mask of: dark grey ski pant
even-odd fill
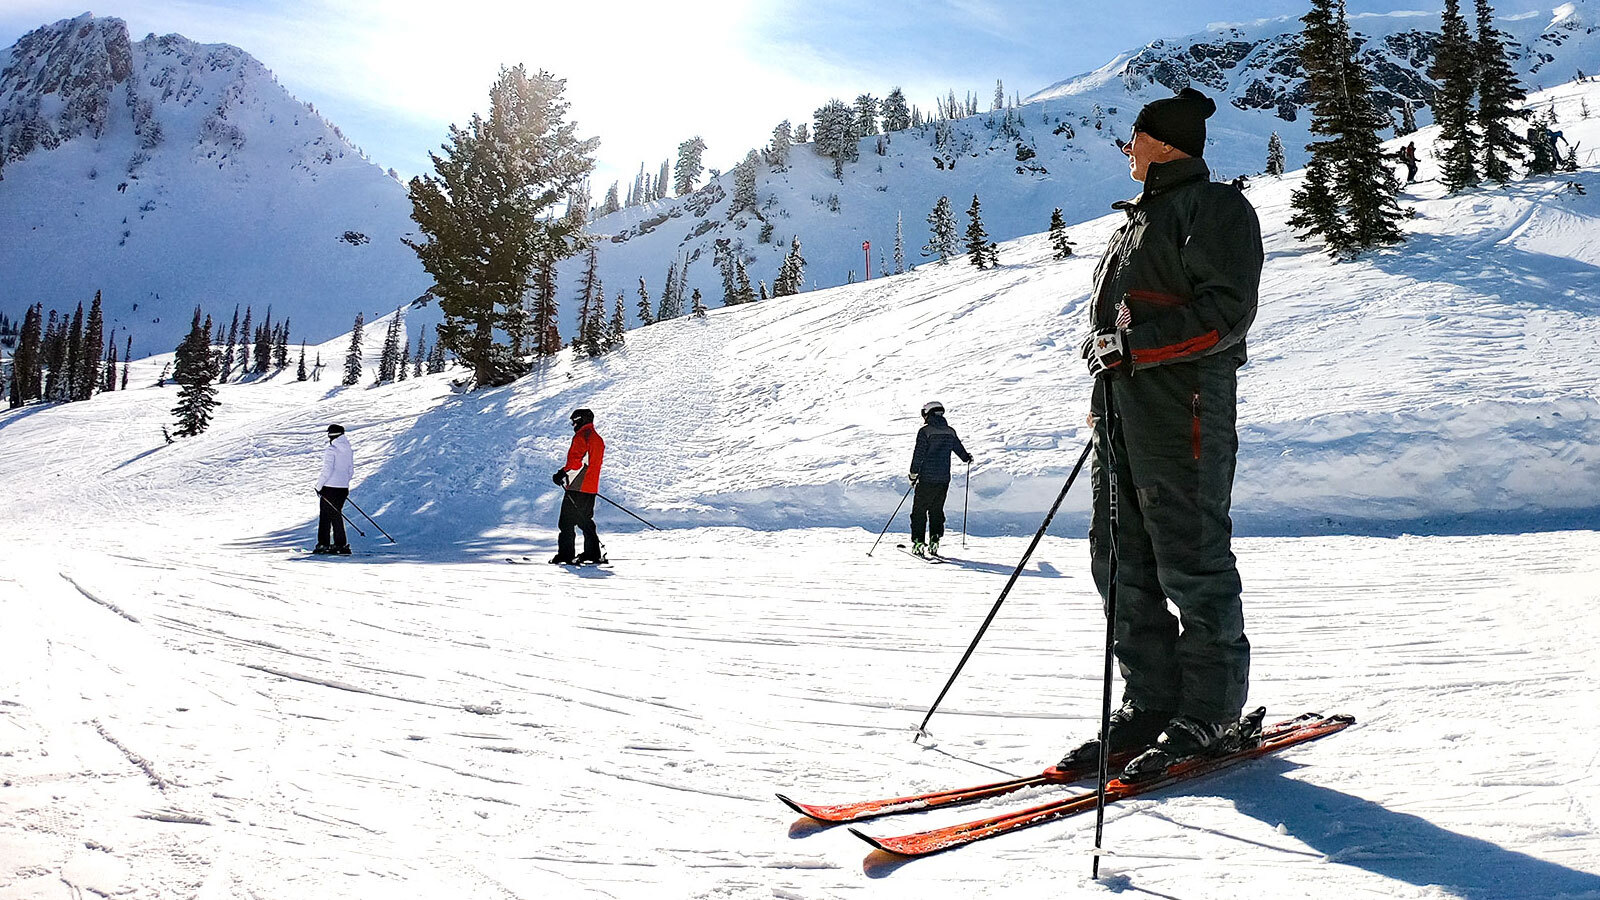
[[[1097,384],[1092,405],[1095,414],[1092,518],[1090,536],[1093,578],[1104,599],[1109,585],[1110,485],[1106,450],[1110,440],[1117,466],[1117,608],[1113,647],[1125,684],[1124,697],[1152,710],[1170,710],[1214,723],[1237,719],[1247,697],[1250,651],[1241,608],[1241,582],[1231,550],[1230,504],[1236,457],[1236,361],[1213,356],[1200,361],[1141,370],[1111,380],[1117,422],[1110,423],[1105,414],[1104,384]]]
[[[575,559],[576,530],[582,530],[584,537],[583,559],[598,560],[602,553],[594,518],[596,495],[574,490],[566,490],[558,519],[558,557],[565,559]]]
[[[919,480],[915,487],[911,517],[911,535],[914,542],[924,541],[925,532],[928,539],[932,541],[941,541],[945,528],[945,503],[950,482],[929,482]]]
[[[319,509],[318,544],[324,546],[344,547],[347,543],[344,518],[341,510],[349,495],[349,488],[322,487],[319,492]]]

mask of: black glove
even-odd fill
[[[567,475],[566,470],[557,470],[552,476],[553,483],[559,486],[565,487],[567,482]]]
[[[915,485],[918,481],[919,477],[918,473],[912,472],[914,473],[908,473],[908,478],[911,484]]]
[[[1116,329],[1104,329],[1087,338],[1080,349],[1087,362],[1090,374],[1096,376],[1108,371],[1127,371],[1126,332]]]

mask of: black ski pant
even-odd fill
[[[584,535],[583,559],[598,559],[601,555],[601,547],[594,520],[596,494],[567,489],[560,512],[557,556],[563,559],[575,559],[575,529],[581,528]]]
[[[1239,716],[1247,696],[1250,646],[1244,631],[1240,579],[1231,549],[1231,493],[1237,453],[1236,417],[1236,360],[1214,357],[1195,362],[1148,369],[1110,380],[1116,421],[1105,416],[1105,382],[1096,386],[1094,397],[1093,513],[1090,534],[1093,578],[1104,599],[1110,582],[1112,484],[1107,451],[1115,459],[1117,604],[1113,646],[1125,684],[1124,699],[1153,710],[1169,710],[1210,722],[1227,722]]]
[[[341,510],[349,495],[349,488],[322,487],[320,491],[319,509],[318,544],[325,546],[344,547],[347,543],[344,518]]]
[[[914,542],[922,542],[926,531],[927,539],[935,542],[941,540],[945,529],[945,513],[944,506],[950,482],[929,482],[919,480],[915,487],[911,517],[911,535]]]

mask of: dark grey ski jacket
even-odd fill
[[[947,483],[951,481],[950,453],[954,453],[965,462],[970,462],[973,458],[965,449],[953,428],[949,426],[942,415],[935,413],[927,417],[927,422],[918,432],[909,472],[918,476],[919,482],[936,483]]]

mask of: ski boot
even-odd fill
[[[930,557],[939,557],[939,540],[935,539],[930,541],[928,545],[927,552]]]
[[[566,556],[558,554],[549,560],[549,564],[562,565],[572,565],[578,563],[574,557]]]
[[[913,555],[922,558],[927,558],[928,554],[927,549],[927,544],[923,541],[913,541],[911,551]]]
[[[1221,756],[1238,751],[1259,742],[1265,708],[1261,707],[1238,721],[1215,723],[1184,715],[1173,718],[1151,747],[1136,757],[1125,767],[1122,780],[1128,782],[1144,780],[1164,774],[1176,763],[1192,758]]]
[[[310,551],[312,554],[319,555],[326,555],[331,553],[332,549],[329,545],[319,543]]]
[[[1126,700],[1121,707],[1112,711],[1109,721],[1110,752],[1114,754],[1135,751],[1148,746],[1159,736],[1172,718],[1172,711],[1146,709],[1131,700]],[[1098,736],[1087,741],[1065,754],[1055,768],[1064,769],[1079,768],[1086,764],[1095,763],[1099,760],[1100,742]]]
[[[352,551],[348,544],[342,544],[330,548],[329,552],[338,555],[351,555]]]

